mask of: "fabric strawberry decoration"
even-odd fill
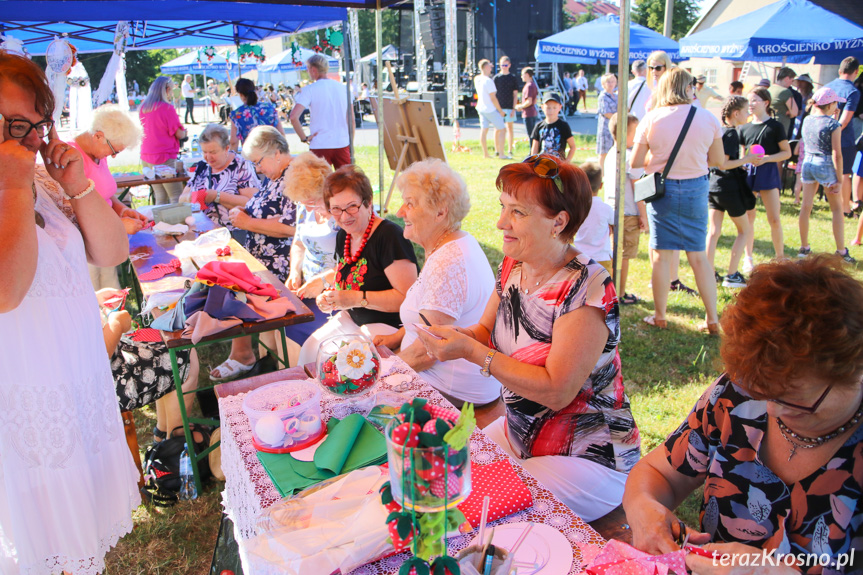
[[[394,512],[389,514],[387,518],[388,530],[396,552],[400,552],[407,548],[413,540],[417,532],[417,530],[409,513],[402,512]]]
[[[403,563],[399,570],[399,575],[430,575],[430,567],[427,562],[419,557],[413,556]]]
[[[381,501],[385,508],[390,513],[399,512],[402,508],[394,499],[392,495],[391,486],[390,482],[386,482],[381,487],[379,491],[381,495]]]
[[[446,479],[442,476],[435,479],[431,482],[430,489],[433,496],[442,499],[446,497],[451,498],[455,496],[460,492],[461,482],[460,478],[453,474],[448,474]]]
[[[431,565],[431,575],[460,575],[460,567],[455,558],[447,556],[440,556],[433,561]]]
[[[398,445],[410,448],[417,447],[419,444],[419,435],[421,431],[421,427],[416,423],[408,423],[402,423],[393,430],[391,440]]]

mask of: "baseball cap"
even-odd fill
[[[816,105],[821,106],[835,102],[842,103],[846,102],[846,99],[841,97],[832,89],[828,87],[822,87],[815,92],[812,97],[813,100]]]
[[[545,94],[543,100],[543,104],[549,101],[553,101],[558,103],[562,105],[562,100],[559,94],[553,92],[549,92]]]
[[[698,77],[697,75],[696,82],[699,83],[706,83],[706,79],[707,79],[705,75],[699,75]]]

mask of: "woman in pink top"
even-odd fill
[[[139,115],[143,130],[143,137],[140,156],[144,167],[159,165],[177,158],[180,146],[179,141],[186,137],[186,133],[171,102],[174,85],[169,77],[158,77],[151,85],[147,96],[141,105]],[[172,184],[152,184],[157,204],[175,203],[183,188],[182,182]]]
[[[675,250],[685,250],[706,310],[706,324],[701,328],[710,333],[718,333],[718,324],[715,276],[706,256],[706,244],[708,224],[708,167],[719,167],[725,162],[719,123],[715,116],[703,109],[696,109],[691,124],[665,182],[666,196],[647,205],[648,218],[650,225],[650,247],[654,252],[652,284],[656,314],[645,318],[645,323],[662,328],[667,327],[666,312],[672,258]],[[647,175],[663,171],[690,109],[694,88],[693,77],[683,69],[675,68],[662,75],[654,96],[654,107],[643,119],[637,128],[631,165],[634,169],[644,167]]]
[[[117,185],[110,171],[107,161],[108,156],[114,157],[125,149],[136,147],[140,138],[140,131],[128,115],[115,105],[106,105],[95,110],[90,129],[78,135],[70,144],[81,152],[85,175],[94,182],[95,190],[122,220],[127,234],[133,234],[140,230],[143,224],[147,221],[146,217],[122,204],[116,197]],[[115,267],[105,268],[89,265],[91,281],[96,291],[105,288],[120,288]]]

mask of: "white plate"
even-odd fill
[[[549,525],[539,523],[535,523],[529,534],[516,552],[515,563],[517,567],[516,575],[567,575],[570,570],[573,558],[572,546],[568,539],[561,533]],[[509,550],[529,524],[525,522],[498,525],[494,529],[494,535],[492,543],[497,547]]]

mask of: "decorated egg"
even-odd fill
[[[285,434],[285,427],[280,417],[276,415],[265,415],[259,419],[255,425],[255,433],[262,442],[272,446],[281,446],[283,442]]]

